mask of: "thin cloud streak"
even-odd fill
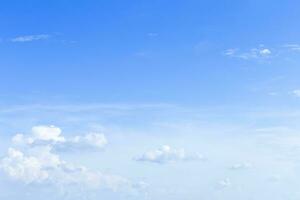
[[[46,40],[50,38],[51,36],[47,34],[39,34],[37,35],[25,35],[16,37],[10,40],[12,42],[29,42],[41,40]]]

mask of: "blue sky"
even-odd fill
[[[25,0],[0,1],[0,131],[0,199],[14,200],[22,198],[34,200],[47,196],[46,200],[59,199],[83,199],[91,200],[103,198],[108,200],[125,199],[214,199],[299,199],[300,195],[296,187],[299,183],[299,158],[300,82],[299,78],[300,70],[300,2],[295,0],[281,1],[262,0],[226,1],[191,0],[183,1],[140,0],[82,1],[52,0],[45,1]]]

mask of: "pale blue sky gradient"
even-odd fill
[[[42,198],[46,200],[94,200],[98,199],[115,200],[119,199],[158,200],[194,200],[199,199],[224,200],[245,199],[252,200],[271,199],[275,200],[298,199],[300,139],[299,135],[300,105],[300,2],[295,0],[280,1],[262,0],[186,0],[165,1],[161,0],[112,0],[108,1],[28,0],[0,0],[0,199],[13,200],[25,199],[38,200]],[[6,152],[11,148],[23,152],[25,156],[43,156],[32,152],[45,146],[53,148],[45,156],[59,156],[61,164],[49,173],[55,172],[46,181],[26,182],[26,174],[13,175],[8,173],[7,159],[13,159],[21,168],[25,166],[22,159]],[[98,172],[105,175],[113,174],[125,178],[115,190],[105,183],[99,188],[89,188],[87,181],[66,184],[55,178],[57,173],[64,173],[64,177],[72,176],[67,172],[58,171],[66,168],[72,172],[70,165],[86,167],[87,171],[73,170],[84,177],[86,172],[97,178]],[[59,127],[67,141],[79,149],[57,148],[54,143],[35,138],[32,128],[37,126],[50,127],[50,124]],[[92,133],[104,134],[109,144],[100,149],[81,148],[85,145],[95,145],[85,137]],[[25,142],[19,146],[13,143],[12,138],[17,134],[23,134],[26,139],[32,137],[37,143]],[[185,155],[181,155],[181,149],[185,149]]]

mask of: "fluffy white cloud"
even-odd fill
[[[47,34],[40,34],[38,35],[31,35],[19,36],[10,40],[13,42],[28,42],[40,40],[45,40],[49,38],[51,36]]]
[[[26,154],[13,148],[10,148],[6,157],[2,159],[0,167],[8,176],[15,180],[18,180],[28,184],[33,183],[49,183],[59,185],[79,185],[94,189],[101,188],[107,188],[116,191],[125,187],[131,187],[131,182],[127,179],[117,175],[105,174],[97,171],[93,171],[83,166],[77,166],[60,159],[59,156],[51,152],[51,147],[46,146],[35,149],[30,149]]]
[[[23,134],[16,134],[12,139],[13,144],[20,145],[25,144],[23,143],[27,143],[27,140],[26,142]]]
[[[61,129],[57,127],[53,126],[36,126],[32,128],[33,138],[33,140],[49,141],[58,142],[65,142],[65,138],[61,136]]]
[[[97,190],[103,188],[115,191],[131,191],[139,189],[139,183],[133,183],[128,179],[118,175],[103,173],[99,171],[92,170],[84,166],[76,165],[73,164],[61,159],[60,157],[54,149],[58,143],[74,143],[98,148],[102,148],[107,142],[105,136],[102,134],[93,133],[82,136],[78,136],[69,140],[69,141],[61,136],[61,131],[58,127],[50,126],[38,126],[32,128],[32,134],[28,137],[21,134],[14,136],[12,140],[15,144],[22,145],[15,148],[9,148],[7,154],[0,162],[0,168],[7,176],[16,181],[20,181],[29,184],[51,184],[59,187],[72,185],[73,186],[83,187]],[[47,141],[42,143],[39,141]],[[37,145],[32,145],[37,143]]]
[[[64,142],[66,141],[64,137],[61,134],[61,129],[57,127],[50,125],[52,126],[36,126],[31,129],[32,134],[28,136],[26,136],[22,134],[17,134],[12,138],[12,142],[17,145],[23,145],[27,144],[28,145],[37,143],[41,142],[60,143]]]
[[[20,134],[16,134],[12,139],[13,144],[18,145],[29,145],[34,146],[38,145],[51,144],[54,148],[61,149],[90,149],[88,148],[97,149],[103,149],[108,142],[104,134],[98,133],[89,133],[85,135],[66,138],[61,134],[62,132],[60,128],[53,126],[36,126],[32,128],[31,134],[27,135]]]
[[[184,149],[173,149],[169,146],[165,145],[160,148],[156,150],[153,150],[146,152],[140,156],[136,157],[135,160],[138,161],[147,162],[160,163],[164,163],[180,161],[200,160],[204,159],[202,155],[197,155],[199,154],[193,155],[188,155],[186,154]]]
[[[263,56],[267,56],[271,54],[271,51],[269,49],[265,48],[264,49],[260,49],[259,52],[259,54]]]
[[[104,134],[96,133],[90,133],[84,136],[77,136],[73,138],[68,141],[69,144],[72,145],[77,146],[75,145],[84,146],[88,146],[98,148],[102,148],[108,143],[106,138]]]
[[[47,179],[49,176],[48,172],[43,169],[43,165],[42,164],[38,159],[38,158],[31,156],[25,156],[22,152],[12,148],[11,147],[8,151],[8,155],[2,161],[0,166],[2,170],[8,174],[11,178],[18,180],[20,180],[26,183],[37,182],[41,182]]]

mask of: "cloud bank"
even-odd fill
[[[13,146],[9,148],[7,154],[0,162],[0,168],[10,179],[28,184],[49,184],[61,187],[72,185],[89,189],[108,189],[114,191],[124,191],[134,190],[139,187],[139,183],[133,183],[128,179],[118,175],[103,173],[96,170],[92,170],[85,166],[81,165],[75,165],[62,159],[55,149],[57,145],[64,144],[79,147],[83,147],[102,148],[106,145],[107,141],[103,134],[92,133],[82,136],[76,136],[72,138],[66,138],[60,133],[62,132],[60,128],[53,126],[34,126],[30,135],[17,134],[12,138]]]

